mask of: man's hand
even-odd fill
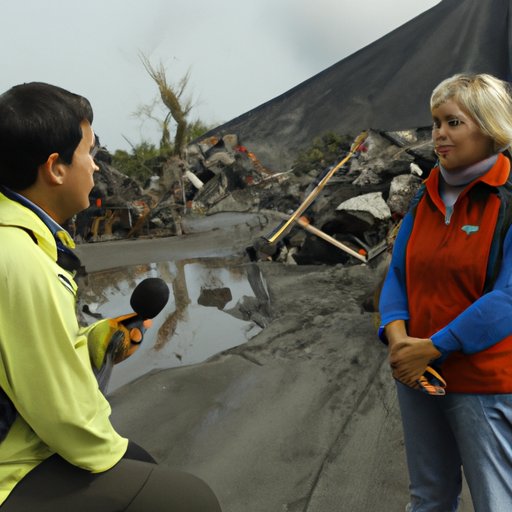
[[[88,343],[91,360],[95,369],[100,370],[106,361],[105,359],[108,354],[113,364],[117,364],[133,354],[139,347],[143,339],[145,331],[151,326],[152,320],[137,320],[137,315],[134,313],[118,317],[106,319],[98,322],[88,336]],[[132,318],[137,321],[131,322]]]

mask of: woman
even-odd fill
[[[461,489],[463,467],[476,512],[502,512],[512,509],[512,235],[511,229],[512,196],[509,185],[510,161],[503,153],[512,143],[512,101],[508,84],[490,75],[459,75],[446,79],[432,92],[431,103],[434,148],[439,161],[424,184],[402,224],[381,296],[382,336],[389,344],[389,359],[397,389],[403,424],[410,483],[410,502],[406,510],[413,512],[456,511]],[[424,393],[421,379],[430,365],[440,369],[446,382],[446,396]]]

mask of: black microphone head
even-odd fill
[[[151,319],[158,315],[168,302],[170,292],[166,282],[159,278],[146,278],[137,285],[133,291],[130,300],[130,305],[135,313],[144,319]]]

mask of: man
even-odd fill
[[[100,390],[91,367],[88,340],[96,325],[80,328],[75,314],[76,286],[74,274],[81,264],[72,251],[73,241],[61,225],[75,214],[89,206],[89,194],[94,184],[94,173],[99,170],[94,161],[95,137],[92,127],[93,113],[88,100],[63,89],[45,83],[30,83],[15,86],[0,96],[0,410],[0,507],[3,511],[129,511],[221,511],[217,500],[206,484],[192,475],[158,468],[150,455],[118,434],[110,422],[110,406]]]

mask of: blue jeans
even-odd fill
[[[397,391],[401,411],[410,482],[410,503],[407,510],[411,512],[452,512],[457,510],[462,484],[462,466],[471,495],[475,512],[512,512],[512,394],[484,395],[452,393],[442,397],[428,395],[397,382]]]

